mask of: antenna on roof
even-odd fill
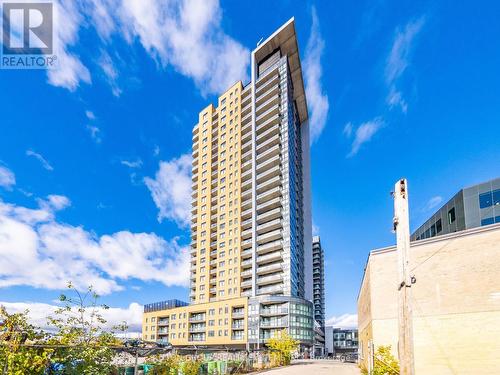
[[[257,48],[259,46],[263,39],[263,37],[261,37],[259,41],[257,43]]]

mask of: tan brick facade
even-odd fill
[[[415,367],[417,374],[500,374],[500,225],[493,225],[411,243],[411,266],[417,282],[412,287],[414,327]],[[395,247],[372,251],[369,257],[358,300],[359,340],[362,362],[367,365],[369,340],[373,340],[375,348],[381,345],[392,345],[393,354],[397,356],[398,327],[397,322],[398,297],[397,292],[397,256]]]

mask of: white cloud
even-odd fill
[[[440,204],[442,203],[443,199],[441,196],[435,196],[431,198],[430,198],[423,209],[423,211],[427,212],[430,211],[435,208]]]
[[[31,156],[35,158],[42,164],[43,168],[44,168],[49,171],[53,171],[54,169],[50,163],[40,154],[30,149],[29,148],[26,152],[27,157],[28,156]]]
[[[54,40],[55,54],[57,57],[57,68],[47,70],[48,82],[53,85],[65,88],[71,91],[75,91],[81,83],[79,82],[91,83],[91,78],[89,70],[83,65],[78,56],[70,52],[70,48],[76,45],[78,41],[78,32],[84,16],[79,10],[78,3],[72,0],[59,0],[54,3],[54,15],[53,19],[54,25]]]
[[[86,128],[88,131],[92,139],[98,144],[102,142],[102,139],[100,135],[101,133],[100,129],[97,126],[93,125],[87,125]]]
[[[9,169],[0,165],[0,187],[2,187],[9,190],[16,184],[15,176],[13,172]]]
[[[68,197],[62,195],[58,195],[52,194],[48,196],[46,200],[38,200],[40,207],[48,210],[52,210],[57,211],[62,210],[70,206],[71,202]]]
[[[111,307],[107,309],[98,308],[97,310],[107,322],[103,327],[107,329],[111,329],[115,326],[126,322],[129,328],[127,333],[137,333],[141,331],[143,307],[134,301],[126,308]],[[46,330],[50,330],[54,328],[47,324],[47,316],[53,316],[60,305],[55,305],[37,302],[4,302],[0,301],[0,305],[5,307],[10,314],[17,313],[22,313],[27,310],[30,322],[36,326]]]
[[[224,33],[221,27],[222,13],[218,0],[179,0],[167,2],[159,0],[138,1],[132,0],[125,0],[121,5],[119,12],[121,30],[126,39],[131,43],[137,38],[148,53],[162,66],[171,65],[180,73],[193,79],[204,94],[211,93],[219,93],[225,90],[237,80],[246,80],[248,74],[249,50]]]
[[[343,315],[336,317],[337,316],[332,316],[332,317],[326,320],[325,325],[328,326],[332,326],[336,328],[346,328],[344,329],[352,328],[356,328],[358,325],[358,318],[357,314],[343,314]]]
[[[384,124],[383,118],[378,117],[371,120],[361,124],[356,130],[354,140],[353,140],[350,153],[346,156],[351,157],[357,154],[361,146],[365,143],[371,140],[375,134]]]
[[[309,38],[306,49],[304,63],[304,71],[306,86],[306,93],[308,104],[310,111],[310,121],[311,143],[318,139],[325,126],[328,114],[329,106],[328,96],[323,90],[321,81],[322,77],[322,71],[321,58],[325,44],[320,32],[320,26],[315,7],[312,7],[312,25]]]
[[[83,83],[92,84],[91,73],[75,52],[82,44],[79,39],[80,29],[93,27],[100,37],[93,49],[98,51],[103,45],[109,51],[113,37],[121,37],[132,46],[137,40],[157,63],[159,68],[173,67],[177,72],[193,80],[203,94],[219,93],[225,90],[237,80],[248,80],[249,50],[225,33],[222,28],[222,11],[218,0],[82,0],[54,0],[54,53],[57,57],[57,68],[47,70],[48,84],[74,91]],[[123,89],[116,84],[119,74],[109,54],[103,53],[97,63],[102,69],[114,95],[119,96]],[[13,25],[13,29],[21,29],[21,19]]]
[[[351,137],[353,129],[353,125],[352,122],[350,122],[346,124],[344,128],[343,133],[347,138]]]
[[[320,233],[320,227],[318,226],[313,222],[312,225],[312,235],[314,236],[318,236]]]
[[[141,159],[136,159],[138,160],[131,161],[125,160],[121,160],[120,162],[121,164],[126,166],[130,168],[139,168],[141,167],[143,163]]]
[[[105,50],[101,50],[101,56],[98,62],[101,68],[105,75],[106,79],[108,83],[111,88],[112,92],[115,97],[119,97],[121,95],[122,91],[118,84],[118,77],[119,75],[117,69],[116,69],[110,56]]]
[[[96,119],[95,115],[92,111],[88,110],[85,113],[87,118],[90,120],[94,120]]]
[[[160,222],[164,219],[174,220],[178,224],[182,226],[187,226],[190,220],[191,192],[191,178],[192,158],[190,154],[185,154],[177,159],[173,159],[167,162],[161,161],[159,165],[159,169],[154,178],[146,177],[144,181],[149,190],[156,205],[159,210],[158,219]]]
[[[123,289],[121,281],[132,279],[160,282],[168,286],[175,285],[187,286],[189,279],[189,248],[180,246],[175,239],[168,241],[152,233],[135,233],[124,231],[99,236],[80,227],[56,221],[55,212],[69,205],[69,199],[63,196],[52,195],[43,201],[39,201],[40,206],[36,209],[6,203],[0,200],[0,274],[0,288],[12,286],[27,285],[38,288],[63,289],[69,280],[79,289],[84,289],[91,284],[100,295]]]
[[[389,93],[386,99],[387,104],[392,108],[399,106],[403,113],[406,113],[408,107],[401,91],[397,89],[397,82],[409,66],[411,53],[413,48],[414,40],[421,30],[425,22],[425,18],[423,17],[410,22],[402,29],[398,29],[396,32],[393,44],[386,63],[385,74],[385,79],[389,89]]]

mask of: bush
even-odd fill
[[[361,371],[363,375],[399,375],[400,371],[398,360],[392,355],[391,350],[391,345],[387,346],[379,346],[376,351],[374,355],[374,368],[370,374],[364,366],[361,367]]]

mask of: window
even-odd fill
[[[448,211],[448,220],[449,224],[451,224],[456,221],[455,207],[454,207]]]
[[[492,195],[492,191],[485,193],[479,195],[479,204],[481,209],[486,208],[492,206],[493,202]]]
[[[494,224],[494,218],[492,217],[488,218],[486,218],[481,220],[481,226],[490,225],[490,224]]]
[[[436,232],[439,234],[442,230],[442,223],[441,219],[437,219],[439,220],[436,223]]]
[[[495,219],[495,223],[500,223],[500,216],[496,216]]]
[[[433,224],[430,229],[431,230],[430,232],[430,236],[432,237],[436,236],[436,226],[437,225]]]
[[[492,196],[493,194],[493,205],[500,205],[500,189],[493,191]]]

